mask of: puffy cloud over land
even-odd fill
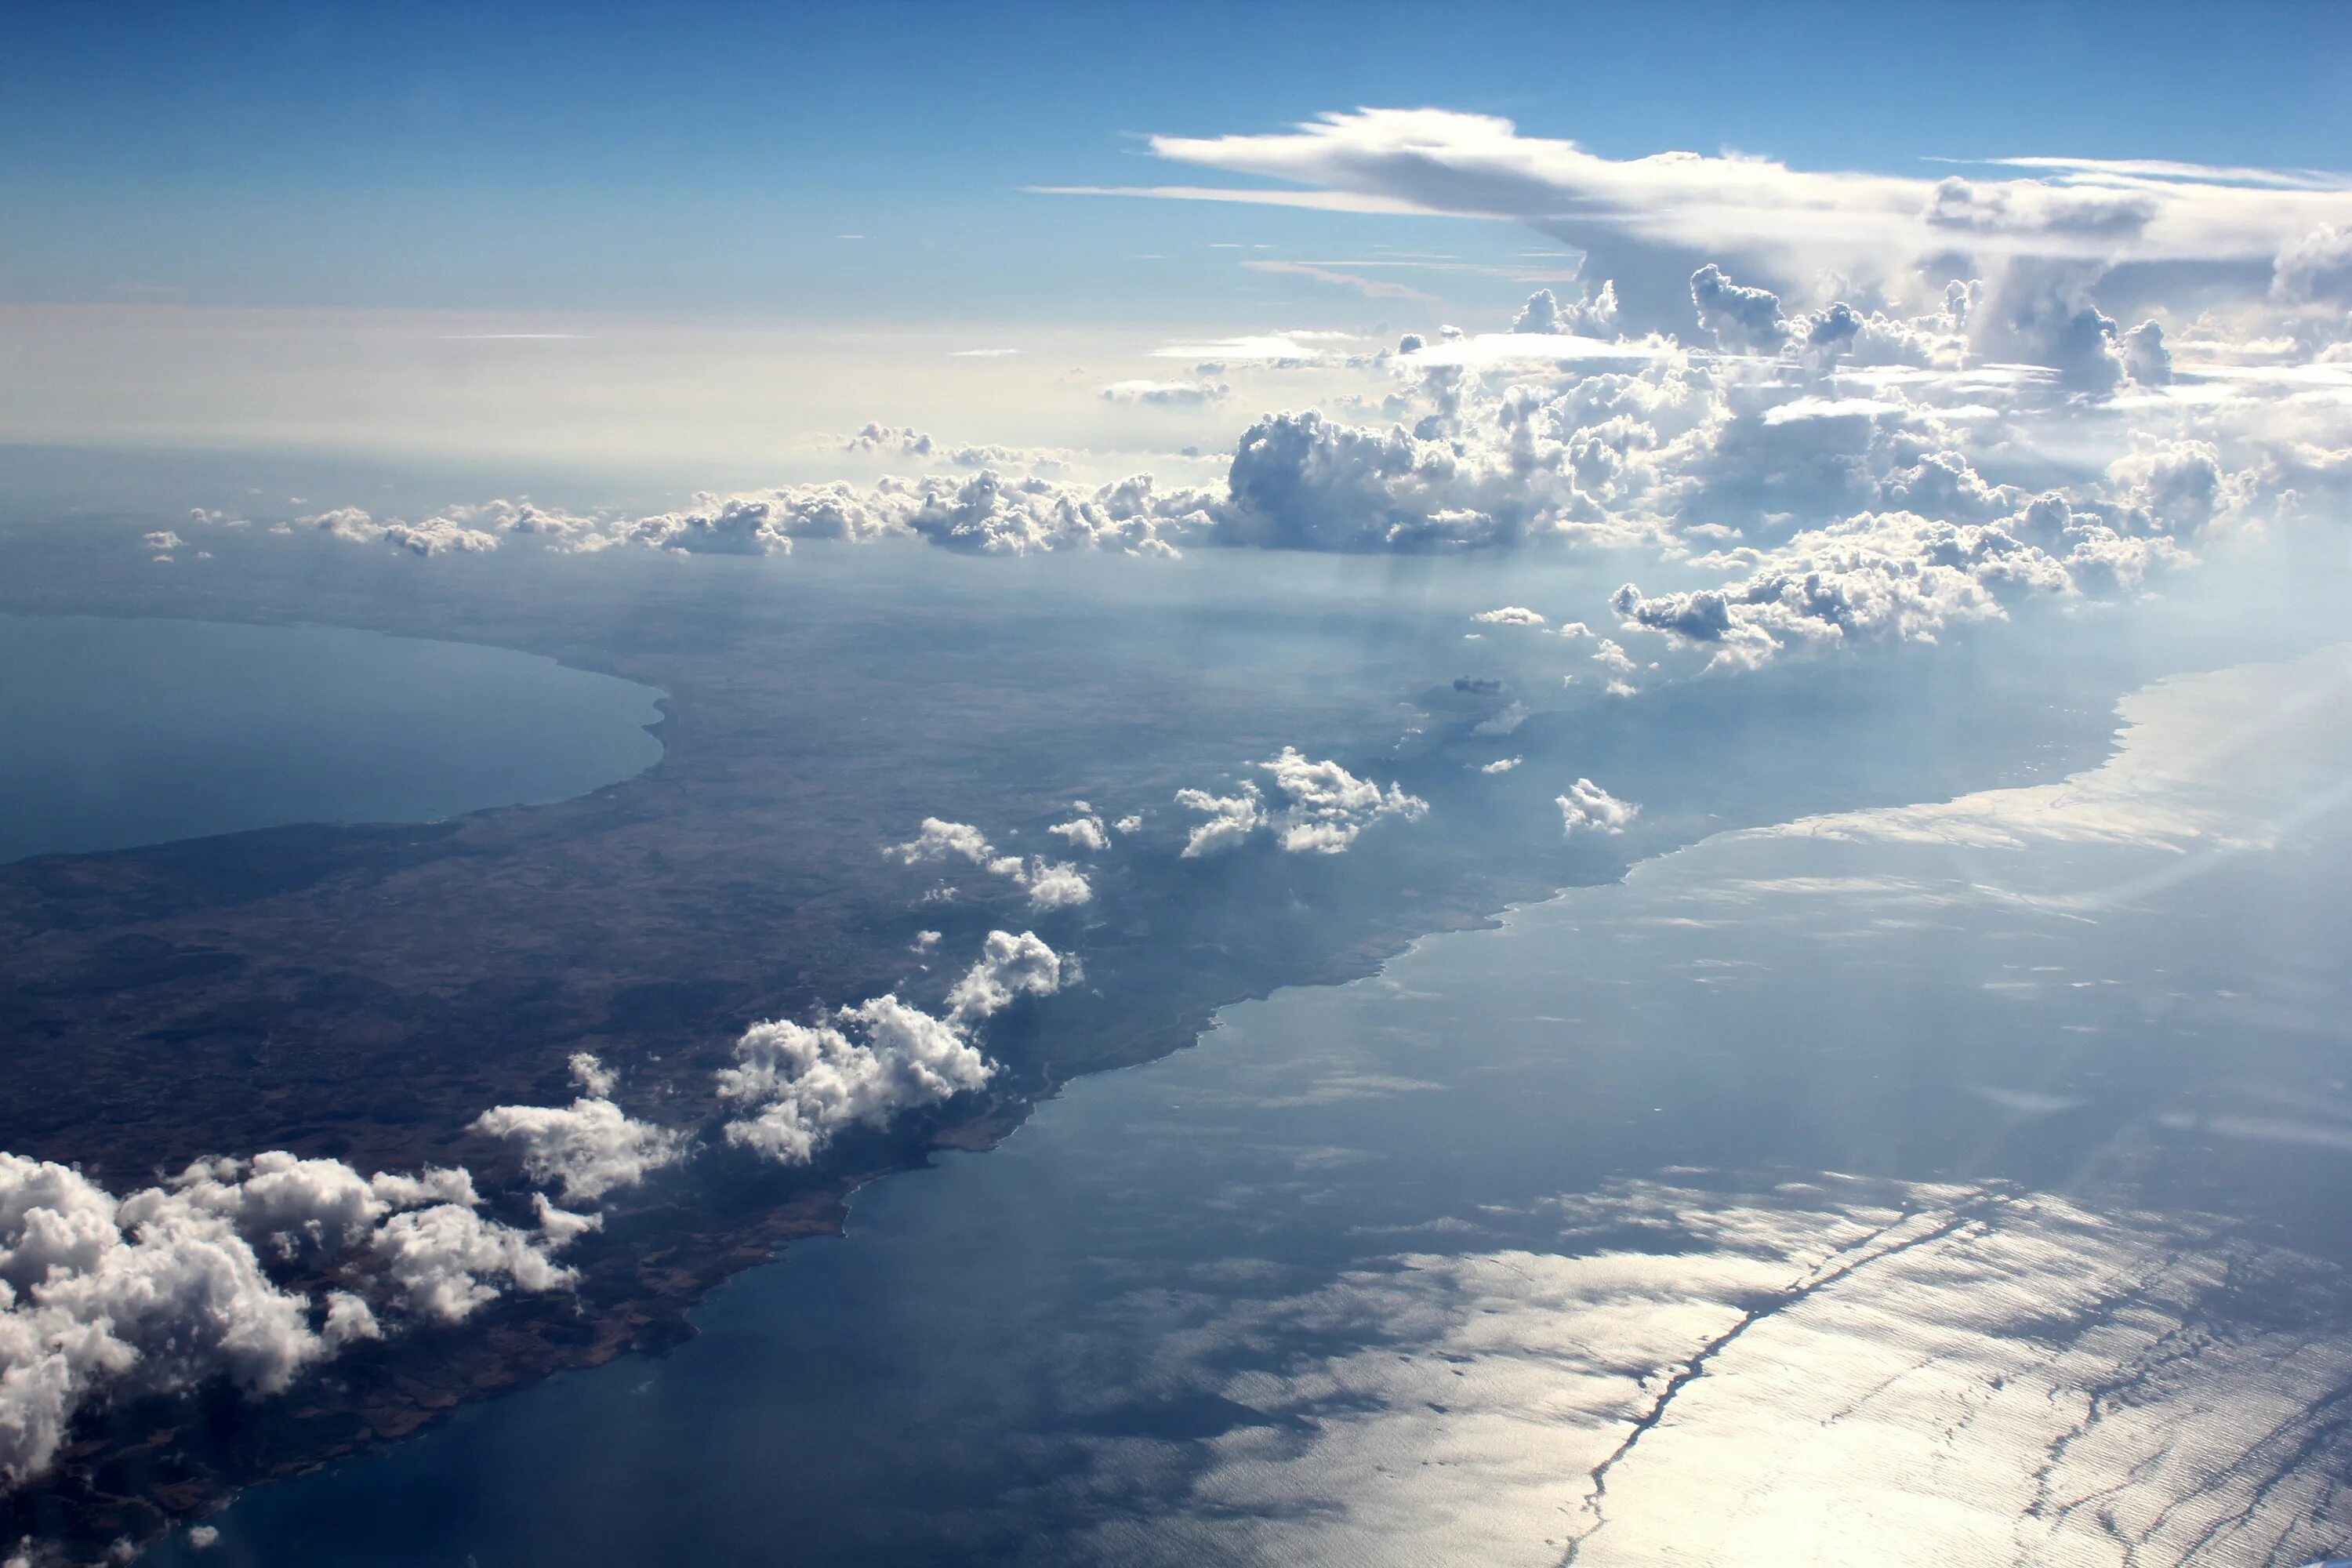
[[[1255,783],[1244,782],[1236,795],[1222,796],[1196,788],[1181,789],[1175,797],[1178,805],[1208,817],[1192,827],[1181,858],[1197,858],[1237,847],[1260,829],[1272,830],[1285,853],[1343,854],[1365,829],[1390,816],[1413,822],[1427,813],[1428,803],[1392,784],[1385,791],[1377,783],[1359,778],[1335,761],[1311,761],[1293,747],[1285,747],[1277,757],[1255,766],[1270,774],[1276,802],[1268,803]]]
[[[1020,995],[1048,996],[1081,976],[1081,968],[1076,958],[1057,953],[1033,932],[1011,933],[999,930],[989,932],[980,957],[948,994],[948,1021],[957,1028],[969,1028],[1002,1011]]]
[[[525,1169],[536,1183],[559,1183],[565,1202],[593,1201],[615,1189],[637,1184],[652,1171],[677,1162],[684,1154],[685,1140],[680,1132],[628,1118],[610,1099],[617,1077],[594,1056],[583,1052],[572,1057],[572,1072],[584,1092],[568,1107],[499,1106],[483,1113],[474,1124],[478,1131],[520,1144]]]
[[[469,1175],[460,1169],[364,1177],[342,1163],[268,1152],[250,1159],[200,1161],[174,1178],[120,1198],[68,1167],[0,1152],[0,1483],[19,1484],[48,1468],[76,1414],[105,1397],[175,1393],[223,1379],[257,1396],[273,1394],[343,1345],[387,1331],[380,1313],[445,1322],[460,1320],[507,1289],[542,1292],[569,1286],[574,1276],[550,1257],[594,1221],[541,1205],[541,1225],[528,1231],[484,1217]],[[334,1282],[316,1292],[280,1281],[293,1276]]]
[[[1069,821],[1050,826],[1047,832],[1066,838],[1074,847],[1099,853],[1109,848],[1110,841],[1102,818],[1080,803],[1078,815]]]
[[[975,826],[927,816],[915,838],[891,847],[887,852],[906,865],[959,859],[976,865],[991,875],[1006,879],[1026,891],[1032,909],[1042,911],[1088,903],[1093,896],[1090,882],[1073,862],[1048,862],[1042,857],[1002,856]],[[1093,834],[1100,837],[1100,821],[1091,816],[1050,829],[1086,847],[1100,847],[1075,836],[1088,831],[1083,825],[1091,822]]]
[[[1612,835],[1620,834],[1640,815],[1640,805],[1616,798],[1588,778],[1580,777],[1556,802],[1562,814],[1564,832],[1572,837],[1580,832],[1595,831]]]
[[[903,1110],[931,1105],[987,1084],[996,1069],[971,1039],[971,1031],[1023,995],[1047,996],[1079,976],[1076,962],[1056,953],[1034,933],[990,932],[981,956],[949,993],[947,1016],[938,1017],[889,994],[842,1008],[811,1025],[779,1019],[752,1025],[736,1043],[736,1065],[718,1073],[719,1094],[739,1110],[726,1127],[727,1141],[784,1164],[808,1163],[845,1127],[858,1123],[879,1127]]]

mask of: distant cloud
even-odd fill
[[[1100,395],[1105,401],[1173,405],[1197,405],[1222,401],[1231,395],[1232,387],[1222,383],[1194,382],[1170,382],[1139,379],[1117,382],[1100,388]]]
[[[1516,732],[1530,715],[1524,704],[1515,700],[1501,710],[1473,726],[1472,734],[1481,736],[1506,736]]]
[[[1855,397],[1841,398],[1802,397],[1769,408],[1762,416],[1767,426],[1807,419],[1901,416],[1910,412],[1909,405],[1878,399]]]
[[[1546,617],[1536,611],[1519,606],[1507,606],[1475,614],[1470,617],[1475,623],[1483,624],[1540,628],[1548,624]]]
[[[992,443],[961,443],[942,441],[912,426],[889,426],[871,421],[857,431],[839,441],[837,449],[845,453],[918,458],[932,466],[970,470],[1024,469],[1039,472],[1064,470],[1082,460],[1086,454],[1066,447],[1013,447]]]
[[[1366,298],[1409,300],[1433,305],[1441,303],[1434,296],[1389,279],[1364,277],[1360,273],[1298,261],[1266,258],[1254,258],[1242,261],[1243,268],[1262,274],[1298,277],[1351,290]]]
[[[378,522],[367,510],[356,508],[343,508],[297,519],[298,525],[356,542],[386,542],[423,557],[450,552],[485,552],[498,549],[499,541],[494,532],[468,526],[465,521],[445,514],[413,522],[394,519]]]
[[[2299,179],[2268,171],[2042,159],[2032,176],[1979,180],[1799,170],[1763,157],[1665,153],[1628,160],[1607,159],[1568,141],[1523,135],[1507,120],[1444,110],[1373,110],[1329,114],[1282,132],[1208,137],[1153,136],[1150,146],[1159,157],[1305,188],[1294,190],[1126,187],[1117,194],[1512,218],[1574,245],[1630,241],[1682,251],[1715,249],[1808,262],[1833,257],[1908,259],[1961,250],[1990,255],[2119,260],[2270,259],[2288,241],[2352,215],[2352,189],[2336,176]]]
[[[1762,159],[1670,156],[1615,163],[1474,116],[1339,116],[1291,136],[1206,142],[1215,159],[1378,184],[1425,177],[1432,201],[1478,185],[1499,214],[1606,231],[1575,286],[1539,287],[1481,331],[1426,320],[1361,334],[1275,325],[1152,349],[1191,374],[1109,382],[1076,371],[1065,382],[1113,403],[1210,416],[1282,371],[1310,372],[1219,441],[1158,457],[1164,468],[1097,484],[1066,479],[1105,461],[1080,449],[947,442],[912,426],[875,423],[828,446],[888,467],[881,476],[696,494],[662,511],[586,514],[509,500],[387,518],[354,507],[306,512],[293,527],[429,556],[484,553],[525,534],[550,549],[772,554],[811,542],[913,541],[974,554],[1112,551],[1167,559],[1202,547],[1428,553],[1528,549],[1649,552],[1681,575],[1669,592],[1618,595],[1619,638],[1600,648],[1612,692],[1695,655],[1721,671],[1876,640],[1927,640],[2040,597],[2126,594],[2263,525],[2338,517],[2352,501],[2352,334],[2339,300],[2352,188],[2336,176],[2042,159],[2011,162],[1992,182],[1800,174]],[[1717,198],[1734,219],[1832,237],[1850,218],[1872,233],[1891,191],[1918,204],[1901,223],[1934,230],[1940,249],[1896,275],[1733,244],[1692,257],[1659,237]],[[2223,280],[2162,305],[2169,274],[2111,275],[2111,263],[2221,221],[2226,208],[2257,228],[2287,216]],[[1437,267],[1458,259],[1402,252],[1375,261]],[[1030,882],[1076,890],[1022,862]]]
[[[1151,351],[1152,357],[1185,360],[1278,366],[1312,364],[1326,358],[1330,352],[1316,344],[1351,338],[1352,334],[1297,331],[1278,334],[1255,334],[1206,342],[1171,343]]]

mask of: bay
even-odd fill
[[[657,690],[509,649],[316,626],[248,625],[158,618],[0,615],[0,860],[119,848],[294,823],[428,821],[479,809],[563,800],[633,776],[659,759]]]

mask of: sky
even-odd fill
[[[1300,308],[1328,318],[1343,305],[1308,279],[1245,273],[1218,241],[1304,260],[1374,243],[1507,258],[1528,237],[1461,223],[1368,224],[1356,216],[1053,199],[1024,186],[1146,184],[1157,176],[1143,137],[1257,132],[1359,106],[1443,108],[1513,119],[1526,134],[1569,138],[1608,157],[1738,148],[1806,167],[1917,172],[1922,158],[2041,153],[2323,167],[2352,139],[2352,21],[2336,5],[1973,6],[1502,5],[1479,7],[887,4],[863,6],[12,6],[0,33],[0,301],[43,304],[177,301],[208,306],[712,314],[862,322],[1219,321]],[[1493,291],[1425,277],[1414,285],[1470,305]]]
[[[485,550],[521,531],[544,544],[776,551],[800,539],[908,534],[983,551],[1201,543],[1413,551],[1582,542],[1696,560],[1711,547],[1769,551],[1891,511],[1937,526],[1988,527],[2056,495],[2122,542],[2129,578],[2226,519],[2240,532],[2341,505],[2352,339],[2352,24],[2336,6],[1622,7],[1108,7],[1046,5],[16,9],[0,43],[0,189],[1,443],[52,448],[333,456],[455,477],[387,522],[383,487],[188,479],[190,513],[319,527],[416,551]],[[2082,542],[2045,506],[2028,563],[1970,567],[1974,585],[2077,579]],[[1722,625],[1653,628],[1708,644]]]

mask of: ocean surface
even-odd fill
[[[293,823],[426,821],[489,807],[559,801],[635,775],[661,756],[661,744],[645,728],[659,721],[656,690],[507,648],[385,636],[345,628],[65,616],[0,616],[0,858],[123,847]]]
[[[1230,1007],[1195,1047],[1144,1068],[1074,1082],[1005,1144],[860,1193],[846,1238],[801,1245],[714,1295],[682,1349],[555,1380],[338,1470],[251,1492],[216,1518],[217,1545],[162,1547],[166,1564],[635,1565],[652,1563],[2170,1564],[2298,1563],[2352,1543],[2352,1281],[2351,904],[2352,658],[2341,651],[2161,683],[2126,702],[2116,757],[2065,782],[1722,835],[1474,931],[1427,939],[1371,979]]]

